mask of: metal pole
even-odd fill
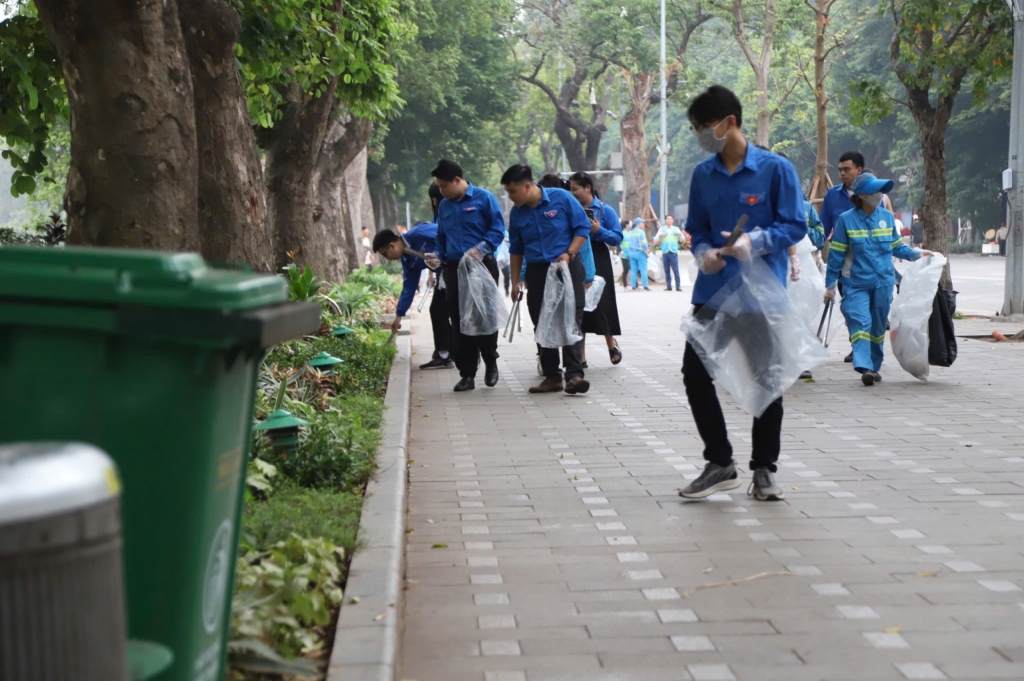
[[[659,197],[659,216],[663,221],[668,214],[667,179],[669,142],[667,135],[667,112],[666,91],[667,87],[666,68],[666,13],[665,0],[661,0],[660,7],[660,113],[661,159]]]
[[[406,228],[410,230],[412,226],[411,219],[411,215],[410,202],[406,201]]]
[[[1012,189],[1008,190],[1009,209],[1006,251],[1003,315],[1024,315],[1024,234],[1021,229],[1024,224],[1024,139],[1024,108],[1022,100],[1024,84],[1024,10],[1018,0],[1008,0],[1014,18],[1014,42],[1009,151],[1009,168],[1012,172]]]

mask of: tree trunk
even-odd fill
[[[755,81],[755,85],[757,92],[757,116],[756,139],[757,144],[764,147],[768,147],[770,138],[771,115],[769,110],[768,91],[768,68],[754,68]]]
[[[334,96],[337,81],[333,79],[319,98],[301,94],[287,106],[284,116],[273,128],[274,139],[266,154],[267,190],[268,212],[276,234],[275,267],[282,268],[292,261],[301,266],[310,265],[318,276],[323,274],[327,264],[326,253],[322,247],[320,226],[313,221],[314,181],[320,150],[326,134],[331,112],[337,103]]]
[[[822,2],[819,0],[816,16],[816,25],[814,49],[814,89],[816,117],[817,147],[816,151],[815,174],[812,184],[811,201],[820,208],[823,197],[831,185],[831,180],[828,173],[828,138],[827,111],[829,99],[825,91],[825,35],[828,24],[828,14],[821,10]]]
[[[314,191],[313,225],[319,234],[318,250],[323,250],[326,260],[323,276],[326,280],[341,281],[349,270],[348,253],[355,248],[347,189],[344,179],[346,169],[368,142],[372,128],[370,121],[348,117],[344,124],[337,118],[331,120],[318,159]]]
[[[273,267],[273,248],[267,223],[265,188],[260,160],[253,135],[235,54],[235,46],[241,30],[241,22],[235,10],[221,0],[179,0],[179,14],[189,60],[194,92],[198,157],[198,199],[197,204],[201,250],[204,257],[210,261],[246,263],[258,271],[270,271]]]
[[[129,3],[112,0],[39,0],[36,4],[43,26],[61,58],[71,113],[71,161],[65,198],[71,244],[173,250],[198,250],[200,244],[196,208],[197,170],[193,91],[185,45],[178,19],[176,0],[159,3]]]
[[[620,124],[622,145],[623,172],[625,184],[625,191],[623,213],[630,218],[642,216],[651,202],[651,178],[649,153],[645,129],[646,118],[649,111],[653,74],[628,74],[627,79],[631,96],[631,107],[623,117]]]
[[[922,123],[915,112],[915,117],[918,121],[924,168],[924,201],[922,210],[919,214],[924,228],[925,248],[937,253],[947,254],[947,199],[944,125],[940,132],[933,126],[922,127]],[[940,287],[949,290],[953,288],[948,262],[940,281]]]
[[[347,197],[349,212],[352,224],[351,233],[351,249],[348,254],[348,263],[350,272],[360,266],[361,230],[363,226],[374,226],[375,222],[368,180],[368,152],[365,147],[357,155],[345,171],[343,184],[344,188],[343,196]]]

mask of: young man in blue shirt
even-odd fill
[[[373,251],[390,261],[400,260],[403,268],[403,287],[396,306],[395,319],[390,328],[396,333],[401,327],[402,318],[406,316],[415,296],[423,271],[427,266],[424,258],[425,254],[434,252],[437,233],[437,224],[422,222],[400,235],[388,230],[383,230],[374,236]],[[451,331],[446,298],[446,287],[435,288],[429,309],[435,349],[430,362],[420,365],[419,369],[451,368],[455,364],[450,355]],[[438,187],[432,183],[429,192],[435,221],[439,204],[442,198]],[[438,277],[439,272],[431,270]]]
[[[733,92],[721,86],[713,86],[693,100],[687,113],[701,148],[713,155],[693,169],[686,230],[691,236],[692,249],[699,271],[692,298],[695,312],[699,312],[727,282],[740,274],[740,260],[761,256],[784,286],[787,278],[788,248],[802,239],[807,233],[803,199],[795,169],[788,161],[748,143],[742,131],[742,106]],[[686,343],[682,372],[689,404],[705,447],[703,456],[708,462],[704,472],[679,494],[686,498],[697,499],[740,486],[723,414],[712,379],[690,342]],[[784,496],[773,477],[780,452],[783,409],[781,396],[753,421],[752,493],[757,500],[779,500]],[[751,312],[732,330],[752,365],[768,365],[775,349],[765,316]],[[731,232],[743,214],[748,217],[746,231],[733,246],[725,246]],[[716,314],[710,307],[703,314]]]
[[[543,303],[547,273],[552,263],[563,262],[568,265],[575,298],[575,319],[577,327],[581,329],[585,300],[585,268],[579,253],[587,242],[591,231],[591,225],[582,206],[568,191],[558,188],[543,188],[534,183],[531,167],[519,164],[511,166],[500,179],[514,206],[510,212],[509,229],[513,300],[518,300],[522,293],[519,286],[520,270],[525,258],[526,265],[527,305],[532,320],[536,328]],[[570,394],[586,393],[589,389],[582,365],[582,340],[562,348],[562,359],[565,370],[565,384],[559,366],[559,350],[541,347],[541,363],[545,378],[539,385],[530,388],[530,393],[551,393],[564,391]]]
[[[443,197],[438,209],[438,229],[436,243],[437,260],[443,262],[448,312],[452,327],[453,350],[461,379],[454,389],[459,392],[475,389],[475,378],[481,356],[485,366],[485,384],[489,387],[496,386],[499,377],[497,363],[498,332],[482,336],[469,336],[462,333],[459,300],[458,266],[461,259],[467,257],[482,261],[497,284],[499,271],[494,255],[504,239],[505,229],[504,219],[496,198],[491,192],[468,183],[463,177],[463,169],[452,160],[441,160],[431,173]],[[433,266],[437,262],[431,257],[426,264]]]

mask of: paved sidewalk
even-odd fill
[[[690,292],[620,293],[624,363],[612,368],[601,342],[590,352],[592,390],[585,396],[527,394],[537,380],[531,332],[500,345],[502,381],[495,388],[455,394],[455,371],[424,372],[413,369],[407,601],[400,679],[420,681],[622,681],[1024,679],[1024,423],[1024,346],[963,341],[954,368],[933,370],[932,383],[918,383],[888,355],[882,384],[866,389],[842,358],[850,348],[840,327],[830,363],[815,371],[816,383],[799,383],[786,395],[780,482],[788,495],[785,503],[755,503],[742,488],[704,502],[683,503],[675,492],[702,468],[701,447],[686,401],[679,371],[683,339],[677,326]],[[750,420],[723,395],[738,462],[746,469]],[[429,318],[424,313],[413,321],[414,365],[430,358]],[[993,325],[974,323],[972,333],[989,333]]]

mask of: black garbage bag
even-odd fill
[[[957,345],[953,320],[956,309],[956,291],[946,290],[939,288],[933,302],[933,310],[929,320],[929,364],[933,366],[948,367],[952,365],[957,355]]]

